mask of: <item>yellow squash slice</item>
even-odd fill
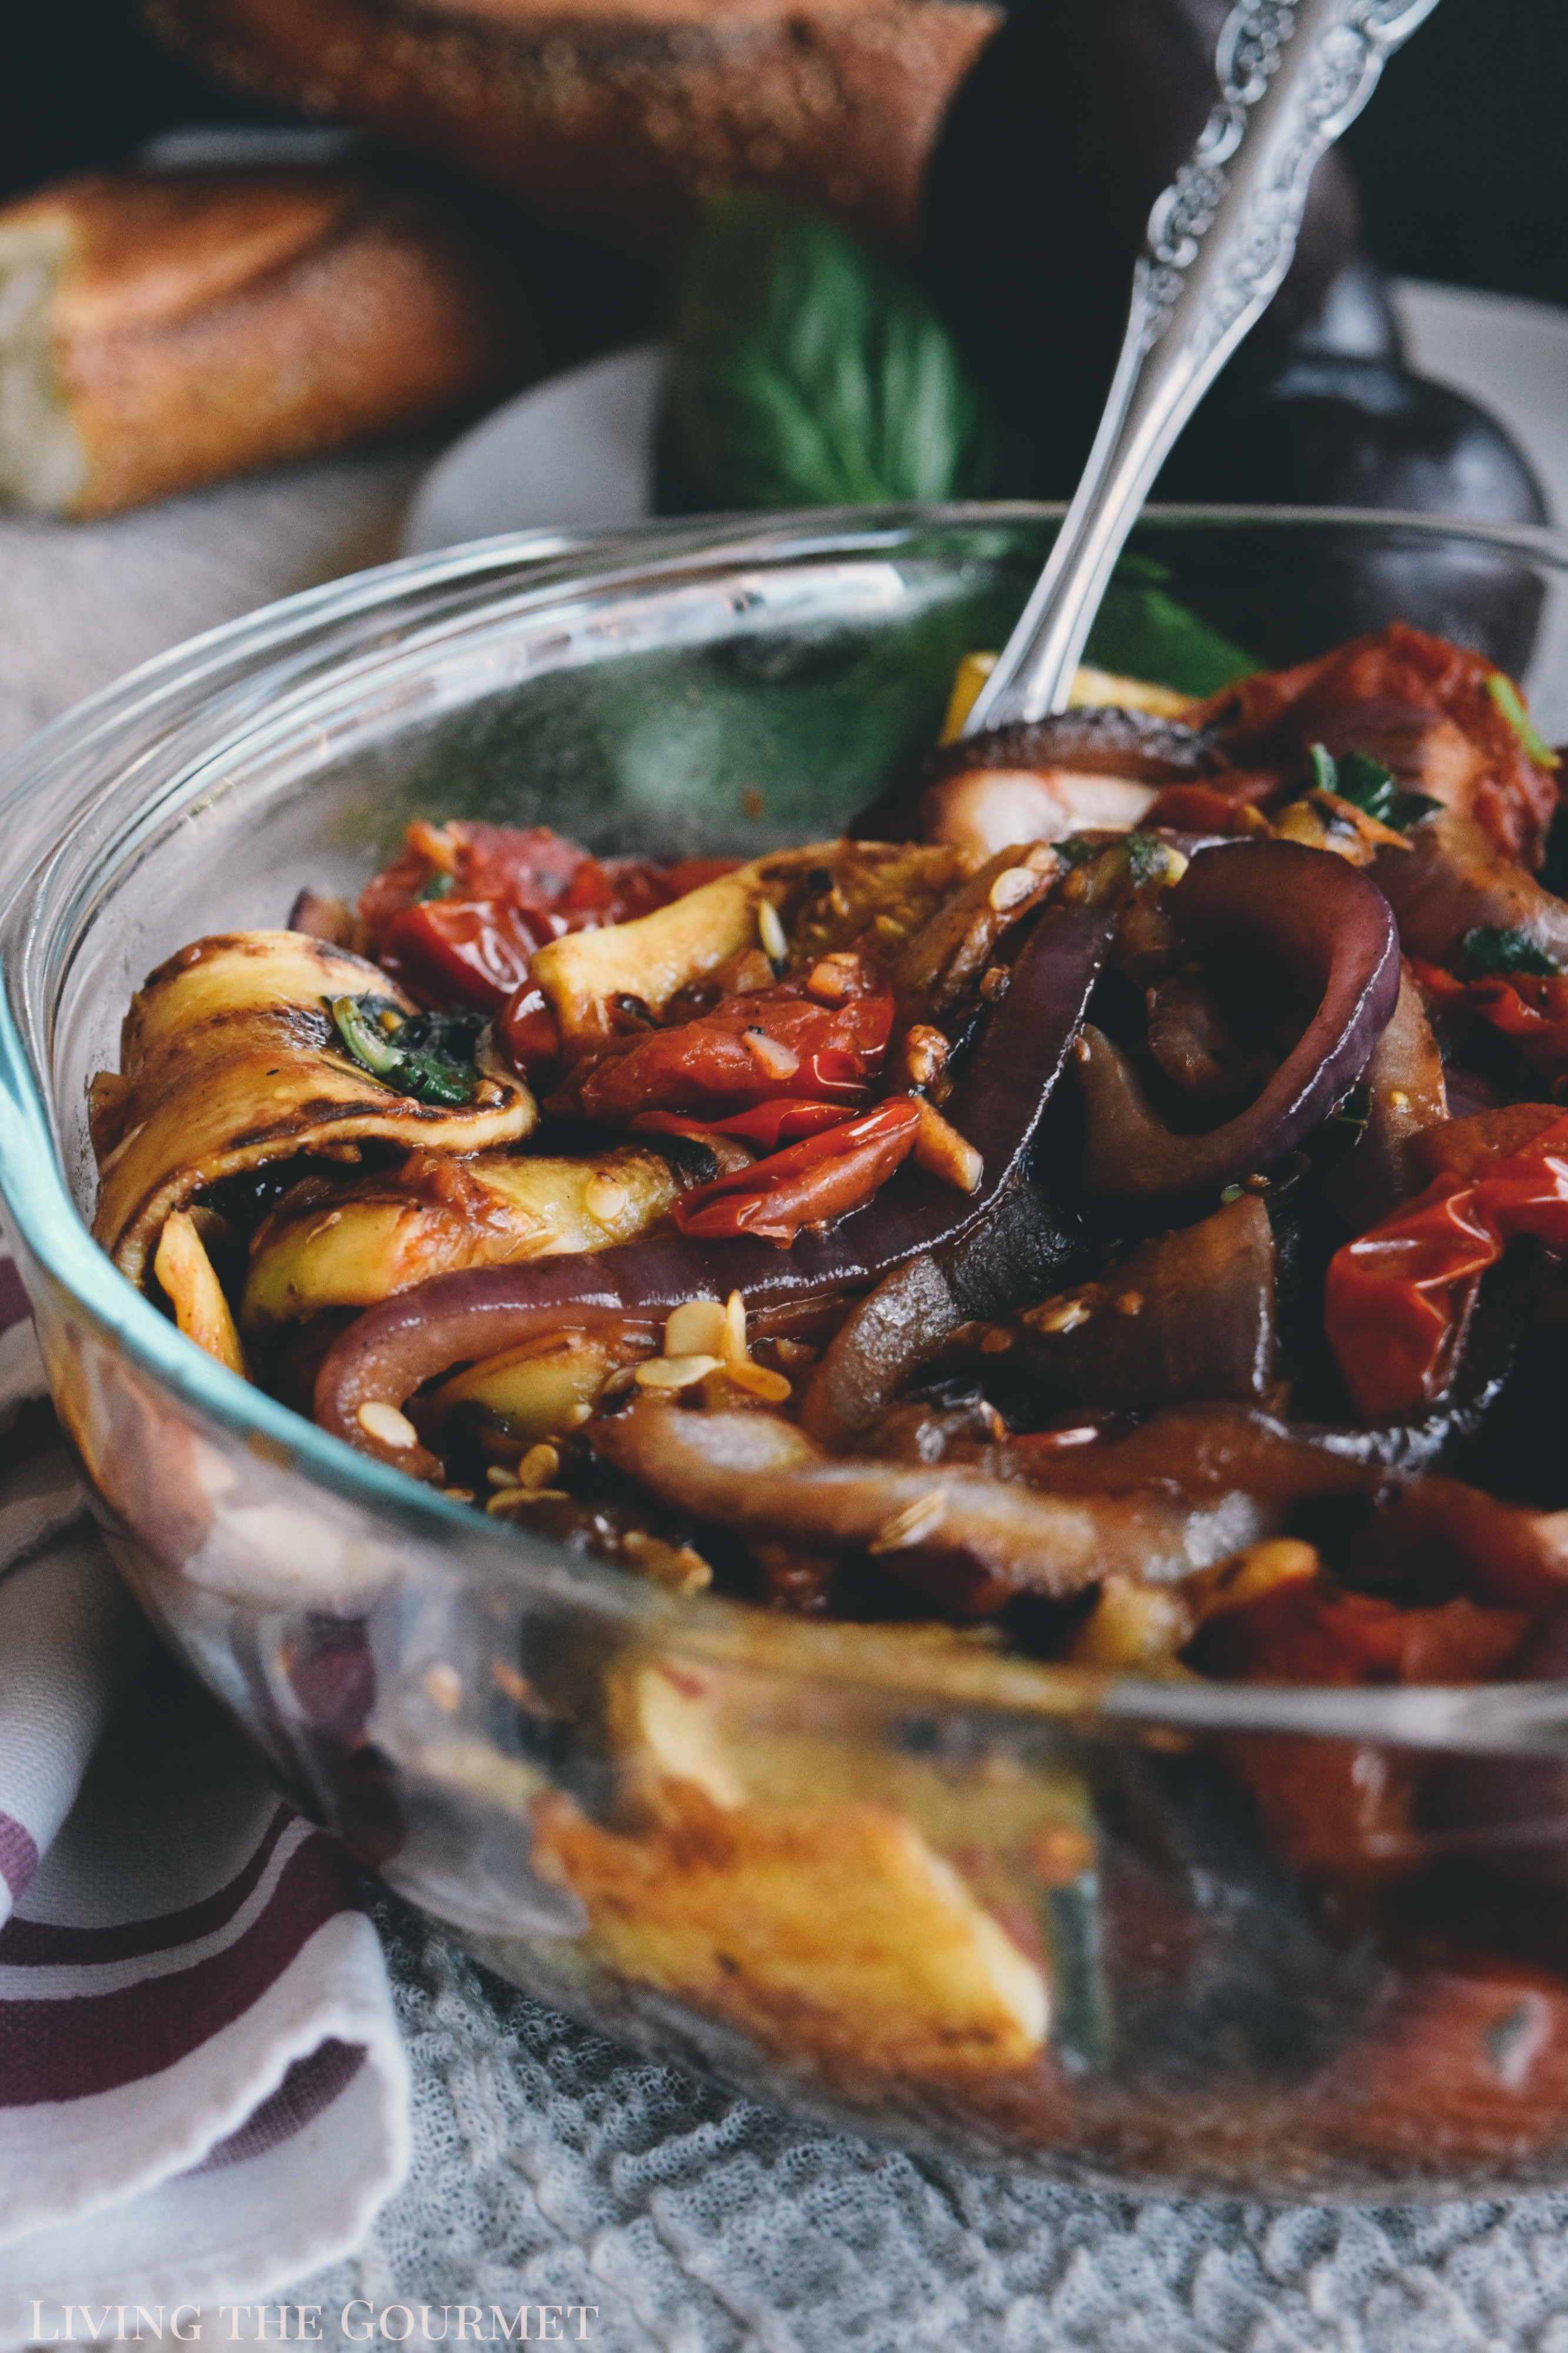
[[[514,1142],[531,1131],[538,1113],[530,1092],[499,1062],[486,1067],[471,1102],[453,1107],[423,1103],[385,1087],[343,1050],[327,1008],[332,997],[374,994],[414,1010],[376,966],[323,942],[284,930],[213,935],[187,946],[156,970],[134,998],[123,1028],[121,1076],[100,1075],[92,1087],[92,1131],[102,1181],[93,1234],[130,1279],[139,1282],[167,1218],[222,1177],[302,1154],[353,1160],[366,1138],[445,1153],[470,1153]]]
[[[542,1875],[572,1888],[587,1909],[589,1949],[623,1976],[728,2021],[769,2047],[811,2055],[820,2066],[932,2076],[965,2076],[1025,2064],[1041,2047],[1049,2017],[1045,1977],[899,1809],[878,1801],[724,1807],[689,1780],[670,1781],[658,1790],[653,1826],[634,1836],[600,1827],[558,1794],[536,1801],[534,1862]]]
[[[325,1308],[364,1307],[440,1273],[564,1252],[592,1251],[635,1238],[665,1215],[681,1187],[669,1161],[651,1150],[626,1146],[592,1158],[488,1155],[453,1165],[415,1161],[405,1169],[356,1180],[342,1194],[290,1210],[287,1203],[257,1232],[240,1319],[247,1330],[311,1315]]]
[[[535,954],[531,968],[568,1041],[610,1034],[609,1007],[616,996],[632,996],[657,1011],[679,990],[757,942],[759,913],[765,903],[780,904],[784,890],[763,880],[762,861],[753,861],[692,891],[645,916],[596,930],[572,934],[550,943]],[[787,865],[797,866],[801,858],[792,852]]]
[[[249,1372],[230,1308],[192,1214],[177,1210],[164,1223],[153,1266],[155,1278],[174,1306],[178,1329],[217,1361],[245,1378]]]

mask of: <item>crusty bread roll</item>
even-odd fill
[[[703,198],[738,185],[776,187],[828,209],[879,243],[912,244],[921,175],[949,100],[1002,18],[984,0],[145,0],[148,20],[165,39],[229,81],[451,159],[511,194],[552,223],[648,253],[673,249]]]
[[[81,516],[110,512],[216,479],[423,424],[522,379],[540,331],[516,268],[489,230],[442,195],[398,188],[360,171],[301,167],[108,174],[70,180],[0,209],[0,494],[39,511]]]

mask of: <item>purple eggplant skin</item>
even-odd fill
[[[1121,341],[1130,280],[1151,206],[1189,155],[1214,100],[1214,56],[1229,0],[1020,0],[954,97],[929,163],[922,195],[921,253],[927,289],[957,339],[967,367],[996,407],[1008,452],[998,490],[1022,495],[1068,496],[1088,454]],[[1329,290],[1359,248],[1359,207],[1350,171],[1331,151],[1316,170],[1293,264],[1269,311],[1270,336],[1330,322]],[[1351,332],[1362,341],[1376,332],[1364,302]],[[1388,349],[1396,345],[1391,321],[1384,322]]]
[[[1167,911],[1184,944],[1201,963],[1237,964],[1281,977],[1314,1009],[1297,1042],[1249,1106],[1205,1134],[1174,1134],[1151,1104],[1131,1064],[1104,1033],[1086,1026],[1077,1050],[1077,1076],[1086,1120],[1081,1186],[1086,1198],[1176,1211],[1211,1202],[1224,1187],[1276,1166],[1300,1145],[1365,1069],[1395,1008],[1402,976],[1397,932],[1386,897],[1363,874],[1322,851],[1285,841],[1249,840],[1200,851],[1168,897]]]
[[[1192,420],[1162,472],[1154,495],[1163,499],[1382,508],[1456,514],[1475,522],[1540,523],[1549,520],[1544,495],[1524,456],[1497,420],[1462,395],[1379,357],[1294,348],[1256,358],[1250,352]]]
[[[1011,976],[944,1107],[945,1114],[981,1155],[984,1173],[976,1192],[967,1196],[918,1167],[906,1166],[869,1201],[822,1234],[805,1232],[786,1250],[751,1237],[710,1240],[659,1233],[590,1255],[564,1254],[515,1264],[467,1269],[413,1286],[368,1309],[342,1334],[321,1365],[314,1394],[315,1419],[337,1437],[421,1478],[436,1476],[437,1460],[421,1448],[392,1449],[369,1435],[358,1417],[361,1405],[377,1400],[400,1405],[437,1372],[519,1345],[540,1330],[616,1321],[658,1322],[682,1301],[741,1293],[750,1309],[773,1317],[775,1328],[794,1314],[864,1293],[909,1259],[960,1242],[994,1213],[999,1197],[1022,1178],[1048,1100],[1057,1087],[1108,949],[1113,918],[1103,909],[1052,904],[1036,919],[1009,969]]]
[[[1261,1404],[1274,1381],[1276,1350],[1275,1249],[1268,1213],[1257,1198],[1244,1196],[1195,1224],[1148,1239],[1095,1284],[1080,1288],[1077,1299],[1089,1311],[1084,1322],[1063,1328],[1060,1318],[1026,1308],[1002,1326],[1011,1345],[997,1349],[995,1327],[988,1335],[992,1353],[977,1339],[966,1367],[987,1380],[1004,1404],[1019,1407],[1026,1428],[1061,1412],[1089,1407],[1145,1413],[1168,1405],[1213,1400]]]
[[[1452,515],[1471,522],[1538,523],[1550,519],[1543,493],[1526,459],[1495,418],[1459,394],[1376,358],[1312,352],[1258,353],[1247,347],[1186,428],[1156,483],[1157,499],[1368,508]],[[1397,620],[1480,650],[1510,674],[1522,674],[1533,651],[1544,592],[1537,572],[1516,558],[1465,542],[1391,533],[1382,542],[1329,533],[1278,542],[1265,531],[1223,551],[1181,551],[1177,592],[1194,599],[1215,628],[1235,632],[1265,664],[1289,664]]]
[[[1089,1252],[1079,1224],[1036,1183],[1022,1179],[1002,1189],[991,1215],[952,1246],[907,1260],[862,1299],[825,1352],[803,1399],[802,1425],[828,1451],[849,1451],[870,1435],[900,1397],[943,1350],[962,1325],[1005,1314],[1018,1297],[1039,1298],[1088,1271]]]

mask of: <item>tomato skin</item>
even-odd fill
[[[1229,834],[1255,828],[1260,821],[1259,806],[1286,789],[1284,776],[1278,770],[1222,772],[1200,783],[1165,786],[1141,822],[1145,828],[1164,827],[1192,832]]]
[[[1283,1582],[1248,1605],[1208,1620],[1184,1656],[1202,1672],[1226,1679],[1338,1685],[1436,1683],[1457,1684],[1490,1681],[1518,1648],[1529,1620],[1525,1611],[1480,1606],[1463,1594],[1435,1607],[1406,1608],[1379,1597],[1336,1589],[1327,1577]]]
[[[1400,1681],[1414,1684],[1449,1684],[1493,1680],[1518,1649],[1529,1621],[1526,1613],[1479,1606],[1462,1594],[1436,1608],[1407,1610],[1399,1663]]]
[[[1405,1612],[1389,1600],[1360,1594],[1334,1595],[1321,1577],[1285,1581],[1242,1607],[1206,1622],[1184,1656],[1202,1672],[1237,1680],[1304,1682],[1331,1685],[1396,1681]]]
[[[1500,1242],[1488,1222],[1477,1216],[1476,1187],[1451,1175],[1439,1177],[1417,1198],[1338,1251],[1331,1262],[1324,1292],[1324,1331],[1358,1411],[1370,1422],[1415,1409],[1439,1394],[1450,1369],[1454,1348],[1481,1275],[1500,1256]]]
[[[868,965],[866,989],[828,1006],[811,997],[805,982],[789,982],[726,997],[697,1019],[610,1043],[584,1057],[569,1076],[570,1106],[590,1120],[625,1126],[640,1113],[663,1111],[717,1120],[742,1112],[753,1104],[782,1097],[833,1102],[849,1110],[860,1107],[886,1054],[895,1011],[893,991],[883,975]]]
[[[671,1213],[682,1233],[703,1239],[751,1236],[789,1246],[803,1226],[827,1223],[869,1198],[911,1152],[920,1124],[919,1108],[910,1098],[900,1095],[860,1116],[808,1137],[753,1166],[694,1189],[674,1204]]]
[[[399,856],[366,886],[358,902],[358,913],[378,950],[395,917],[437,888],[453,899],[519,903],[545,909],[565,891],[584,863],[594,863],[581,849],[546,828],[510,828],[462,820],[441,828],[419,819],[408,826]]]
[[[1395,622],[1376,635],[1357,638],[1290,670],[1254,675],[1229,686],[1184,715],[1197,729],[1219,719],[1231,749],[1242,756],[1269,761],[1321,738],[1331,744],[1354,705],[1373,718],[1395,707],[1447,718],[1482,756],[1482,772],[1474,783],[1471,812],[1508,857],[1536,865],[1558,800],[1553,772],[1532,758],[1489,691],[1496,666],[1477,653]]]
[[[358,912],[375,957],[423,1003],[440,1008],[458,1002],[498,1013],[527,976],[536,949],[564,934],[636,919],[733,868],[735,860],[689,860],[666,869],[635,859],[601,861],[547,828],[509,828],[462,820],[439,828],[419,819],[409,827],[401,854],[362,892]]]
[[[380,959],[384,968],[421,997],[444,1008],[455,1000],[497,1013],[528,976],[530,960],[537,949],[569,928],[563,920],[546,912],[528,913],[497,901],[447,899],[408,906],[392,918],[385,933]]]
[[[742,861],[732,859],[688,859],[665,867],[629,858],[603,861],[583,855],[583,861],[555,905],[565,913],[591,913],[600,924],[634,920],[734,870]]]
[[[763,1154],[772,1154],[807,1136],[841,1125],[855,1114],[836,1103],[819,1100],[773,1099],[724,1120],[703,1122],[664,1112],[641,1113],[630,1122],[632,1131],[682,1134],[700,1139],[715,1134],[733,1137],[756,1145]]]
[[[1480,1277],[1500,1258],[1509,1239],[1529,1234],[1554,1251],[1568,1251],[1568,1117],[1552,1122],[1524,1154],[1493,1159],[1474,1176],[1446,1170],[1420,1195],[1337,1251],[1330,1265],[1324,1293],[1324,1331],[1358,1409],[1369,1422],[1411,1411],[1440,1394]]]
[[[541,987],[531,980],[524,980],[512,993],[498,1018],[496,1028],[498,1039],[517,1071],[538,1090],[552,1084],[558,1070],[562,1048],[559,1026]]]
[[[1568,1068],[1568,976],[1509,975],[1464,982],[1431,964],[1412,958],[1412,967],[1424,988],[1441,1003],[1470,1011],[1510,1039],[1533,1069],[1551,1081]]]

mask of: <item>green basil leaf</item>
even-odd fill
[[[688,252],[677,288],[670,364],[659,434],[658,504],[663,512],[983,496],[994,475],[997,438],[983,397],[965,376],[951,337],[912,280],[822,216],[784,197],[754,190],[728,196],[709,208]],[[1259,669],[1258,661],[1168,595],[1168,567],[1136,554],[1122,558],[1090,638],[1086,659],[1100,667],[1203,698]]]
[[[415,903],[421,904],[442,901],[449,896],[455,887],[456,878],[450,871],[441,871],[432,876],[417,892]]]
[[[1428,796],[1411,793],[1400,787],[1391,769],[1366,754],[1352,751],[1335,758],[1319,743],[1309,747],[1315,786],[1336,796],[1391,829],[1404,832],[1412,825],[1435,812],[1442,804]]]
[[[1128,854],[1130,877],[1135,884],[1161,878],[1164,875],[1171,862],[1170,853],[1166,846],[1152,836],[1132,831],[1127,835],[1125,844]]]
[[[1503,672],[1490,674],[1485,683],[1492,700],[1514,731],[1532,762],[1548,769],[1556,769],[1562,765],[1559,756],[1542,738],[1530,719],[1516,686]]]
[[[1310,789],[1317,789],[1339,795],[1339,764],[1321,743],[1315,743],[1308,747],[1312,780]]]
[[[331,1000],[329,1008],[340,1038],[353,1058],[391,1090],[419,1100],[454,1105],[468,1102],[479,1080],[474,1056],[486,1017],[477,1011],[429,1012],[404,1018],[390,1000],[370,996],[355,998],[345,996]],[[389,1029],[381,1016],[396,1013],[396,1025]]]
[[[1204,699],[1261,668],[1257,659],[1221,635],[1169,594],[1152,575],[1163,575],[1164,568],[1146,558],[1123,556],[1103,600],[1086,648],[1086,660],[1103,669]]]
[[[670,370],[660,431],[659,503],[666,512],[948,498],[983,494],[990,486],[995,460],[994,431],[980,396],[964,375],[952,340],[918,287],[897,266],[860,247],[832,222],[785,198],[753,190],[731,195],[709,207],[686,258],[677,291]]]
[[[424,1012],[405,1021],[395,1039],[404,1058],[404,1070],[398,1082],[401,1091],[426,1101],[453,1104],[468,1102],[479,1080],[475,1060],[479,1035],[486,1025],[486,1017],[477,1011]]]
[[[1555,976],[1562,967],[1518,929],[1483,925],[1468,931],[1462,939],[1459,964],[1460,976],[1467,979],[1517,974]]]
[[[358,998],[344,996],[330,1000],[329,1009],[342,1042],[353,1059],[376,1077],[390,1084],[402,1059],[397,1047],[379,1018],[384,1010],[397,1010],[390,1002],[367,996]]]

